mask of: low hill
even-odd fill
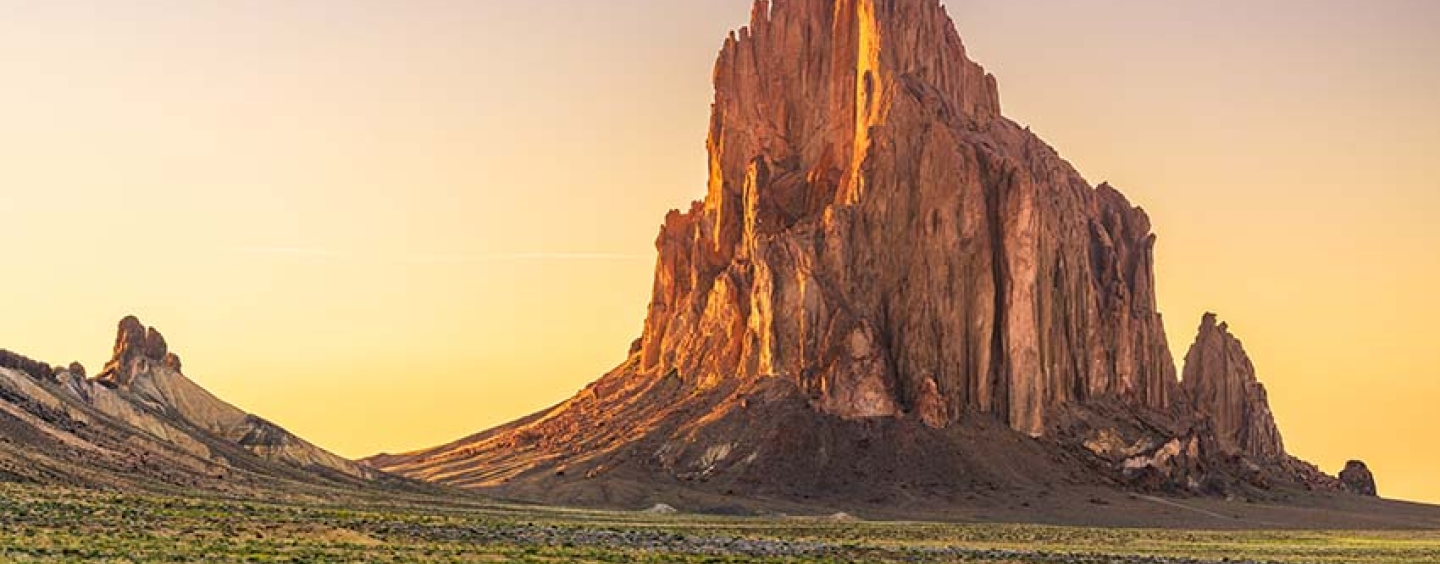
[[[89,378],[80,364],[56,367],[13,353],[0,351],[0,480],[126,490],[198,490],[239,495],[290,490],[318,492],[324,489],[428,489],[334,455],[268,421],[221,400],[184,375],[179,355],[172,353],[160,332],[130,316],[120,322],[112,359],[99,374]]]

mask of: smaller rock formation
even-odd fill
[[[1185,360],[1183,387],[1196,414],[1213,420],[1215,434],[1222,449],[1262,460],[1275,460],[1285,456],[1283,441],[1269,406],[1267,392],[1256,376],[1254,367],[1240,341],[1231,334],[1227,324],[1219,323],[1214,313],[1204,315],[1196,342],[1190,349]]]
[[[1338,475],[1346,490],[1359,495],[1373,497],[1378,497],[1378,492],[1374,476],[1363,461],[1353,460],[1348,462],[1345,469]]]
[[[169,353],[165,338],[153,327],[146,328],[135,316],[126,316],[120,323],[112,358],[94,380],[112,388],[129,386],[134,380],[136,375],[148,372],[152,366],[158,364],[179,372],[180,362],[178,356]]]
[[[234,493],[236,488],[265,490],[274,487],[379,484],[380,474],[319,448],[277,425],[222,400],[182,374],[180,357],[171,351],[161,333],[131,316],[120,321],[111,359],[94,379],[86,379],[86,368],[77,362],[51,365],[0,349],[0,464],[0,480],[22,478],[28,481],[113,488],[149,483]]]

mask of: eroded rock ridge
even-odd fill
[[[379,476],[375,471],[325,451],[279,427],[223,401],[185,376],[179,359],[159,331],[130,316],[119,322],[112,358],[98,375],[87,379],[84,367],[75,362],[66,367],[54,366],[0,350],[0,436],[0,477],[94,485],[152,481],[221,490],[238,487],[264,487],[267,481],[280,480],[291,483],[365,484]]]

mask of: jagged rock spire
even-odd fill
[[[1196,412],[1213,420],[1215,432],[1222,446],[1234,451],[1263,459],[1275,459],[1286,455],[1283,442],[1269,405],[1267,391],[1256,375],[1255,369],[1239,340],[1232,335],[1227,324],[1218,322],[1216,314],[1208,313],[1203,317],[1196,341],[1186,355],[1183,386]]]
[[[171,353],[162,334],[153,327],[147,327],[134,316],[127,316],[120,321],[111,359],[96,377],[96,381],[111,387],[127,387],[133,383],[136,376],[150,371],[153,367],[160,366],[179,372],[181,368],[181,362],[177,354]]]
[[[698,379],[780,377],[800,382],[818,410],[848,418],[899,417],[916,413],[935,426],[949,425],[972,413],[989,413],[1030,434],[1044,434],[1047,412],[1068,403],[1109,396],[1153,408],[1167,408],[1176,377],[1155,304],[1149,218],[1108,185],[1093,189],[1042,141],[1001,116],[995,80],[969,58],[953,23],[936,0],[763,0],[755,3],[750,24],[726,40],[715,69],[715,99],[709,136],[710,172],[708,195],[687,213],[672,212],[659,235],[654,294],[640,348],[642,371],[657,375],[674,372]]]
[[[936,0],[779,0],[755,2],[750,25],[728,37],[716,63],[707,194],[685,211],[671,210],[659,231],[653,293],[643,333],[623,364],[553,409],[434,448],[368,460],[405,475],[536,500],[586,503],[624,489],[637,506],[655,495],[634,483],[673,483],[688,490],[791,500],[912,498],[917,483],[946,505],[986,483],[1011,506],[1013,492],[1040,484],[1069,483],[1216,494],[1268,486],[1271,479],[1338,491],[1340,482],[1284,453],[1249,361],[1230,363],[1229,336],[1210,319],[1199,351],[1218,350],[1220,362],[1193,362],[1195,392],[1207,381],[1243,391],[1236,396],[1182,392],[1156,303],[1154,236],[1148,216],[1109,184],[1091,185],[1032,132],[1002,117],[994,79],[967,57],[957,31]],[[995,423],[1048,440],[1032,442]]]

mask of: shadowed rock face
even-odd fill
[[[1195,413],[1212,418],[1217,437],[1224,448],[1264,460],[1273,460],[1285,455],[1283,441],[1270,409],[1266,389],[1258,380],[1252,363],[1239,340],[1230,333],[1227,324],[1218,323],[1215,314],[1207,314],[1202,321],[1196,341],[1187,354],[1183,386]]]
[[[755,3],[751,24],[726,40],[715,69],[716,92],[708,144],[711,173],[707,197],[685,213],[671,212],[661,230],[653,296],[642,339],[640,374],[651,377],[675,372],[688,379],[784,377],[801,385],[819,411],[848,418],[894,417],[917,412],[932,426],[948,426],[971,414],[986,414],[1034,436],[1046,433],[1046,411],[1068,404],[1107,397],[1158,410],[1169,407],[1176,381],[1153,291],[1153,237],[1147,216],[1107,185],[1094,188],[1036,136],[1001,116],[995,80],[970,59],[945,9],[931,0],[793,0]]]
[[[1339,475],[1340,480],[1348,491],[1360,495],[1374,497],[1379,496],[1374,476],[1363,461],[1353,460],[1348,462],[1345,468]]]

